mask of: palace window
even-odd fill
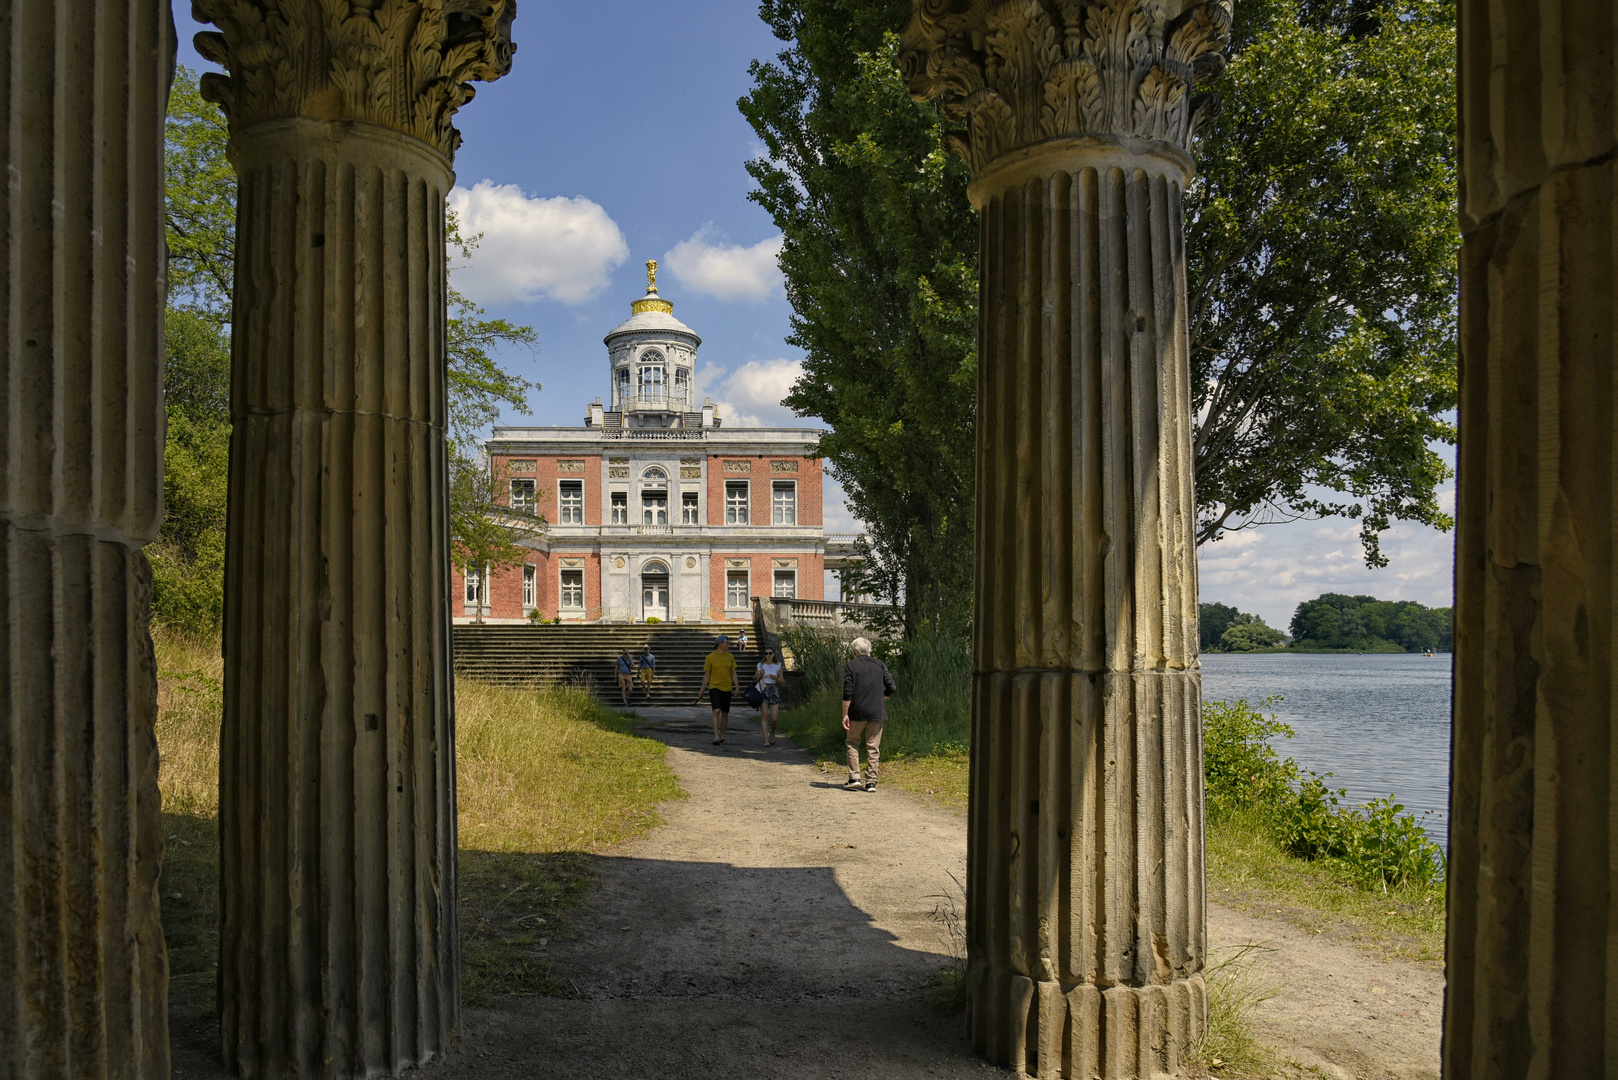
[[[483,585],[484,576],[483,569],[473,564],[467,564],[464,568],[464,601],[467,606],[479,606],[484,602]]]
[[[627,525],[629,521],[627,491],[615,491],[610,493],[610,523],[616,525]]]
[[[665,369],[660,366],[645,366],[640,369],[640,397],[655,399],[662,397],[664,392]]]
[[[582,610],[584,606],[584,571],[580,569],[563,569],[560,573],[560,608],[568,610]]]
[[[792,570],[784,570],[776,569],[773,575],[773,596],[785,598],[796,598],[796,572]]]
[[[620,397],[627,396],[629,391],[631,375],[628,365],[617,369],[617,381]]]
[[[522,513],[531,514],[535,512],[537,504],[535,483],[534,479],[512,479],[510,483],[510,505],[513,510]]]
[[[749,484],[745,481],[736,482],[732,481],[725,484],[725,524],[747,524],[749,520]]]
[[[668,473],[662,467],[654,465],[646,469],[643,473],[643,479],[648,481],[661,480],[668,480]]]
[[[682,525],[701,525],[699,493],[695,492],[685,492],[682,496]]]
[[[726,609],[743,609],[747,607],[749,602],[749,573],[745,570],[731,570],[726,572]]]
[[[584,520],[583,481],[560,481],[559,489],[560,524],[583,524]]]
[[[772,500],[772,520],[775,525],[796,525],[796,483],[789,481],[778,481],[773,483]]]
[[[666,492],[653,493],[643,492],[641,498],[644,525],[668,525],[667,498]]]
[[[534,564],[525,563],[523,567],[523,585],[522,602],[525,610],[531,609],[536,606],[536,577],[537,569]]]

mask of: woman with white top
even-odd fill
[[[763,695],[760,711],[761,730],[767,746],[774,745],[776,731],[779,725],[779,711],[784,678],[783,664],[777,660],[773,648],[766,646],[762,651],[762,658],[756,666],[755,675],[756,684]]]

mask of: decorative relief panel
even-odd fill
[[[689,556],[685,560],[685,565],[687,569],[695,569],[697,566],[697,558]]]
[[[626,466],[609,466],[609,479],[627,479],[629,475],[629,468]]]
[[[682,465],[696,465],[701,466],[703,459],[699,457],[681,457],[680,461]]]
[[[618,457],[615,456],[607,458],[610,465],[626,465],[630,462],[628,456],[622,457]]]
[[[732,569],[751,569],[751,562],[747,559],[743,559],[727,558],[725,561],[726,567]]]
[[[536,461],[532,459],[508,459],[507,464],[508,471],[513,474],[533,474],[536,470]]]
[[[796,460],[784,461],[779,460],[771,462],[771,469],[772,473],[795,473],[799,471],[799,464]]]
[[[701,468],[698,466],[681,466],[681,479],[701,479]]]
[[[778,569],[796,569],[799,561],[795,558],[777,558],[772,560],[772,567]]]
[[[724,474],[729,475],[743,475],[750,474],[751,470],[751,461],[724,461]]]
[[[621,556],[614,559],[614,567],[617,569],[623,569],[626,564],[626,560]]]
[[[581,558],[564,558],[560,560],[560,567],[567,569],[576,569],[585,567],[585,559]]]
[[[557,461],[557,469],[558,473],[572,473],[581,474],[585,471],[583,460],[573,459],[566,459]]]

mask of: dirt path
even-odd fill
[[[784,742],[766,750],[754,724],[734,725],[728,746],[712,746],[700,710],[647,710],[688,798],[662,807],[668,824],[604,855],[593,894],[569,917],[570,936],[550,943],[554,971],[579,991],[575,998],[517,998],[466,1013],[462,1048],[424,1076],[489,1079],[593,1076],[665,1078],[877,1078],[1009,1076],[972,1055],[958,1020],[933,1008],[935,978],[948,957],[947,931],[931,914],[965,876],[965,816],[887,787],[873,793],[848,791]],[[1246,942],[1269,943],[1260,978],[1288,984],[1262,1011],[1263,1033],[1290,1058],[1334,1078],[1424,1078],[1437,1075],[1438,975],[1399,963],[1381,964],[1351,945],[1217,907],[1209,910],[1215,949]]]

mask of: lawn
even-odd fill
[[[543,950],[593,878],[594,854],[661,823],[656,804],[683,795],[665,761],[665,745],[630,733],[637,721],[606,709],[573,688],[509,689],[462,681],[456,688],[463,1000],[474,1005],[504,994],[568,992],[552,975]],[[157,636],[159,676],[158,738],[167,845],[160,881],[171,973],[171,1001],[178,1017],[207,1015],[213,1007],[218,911],[217,769],[222,669],[218,641]]]

